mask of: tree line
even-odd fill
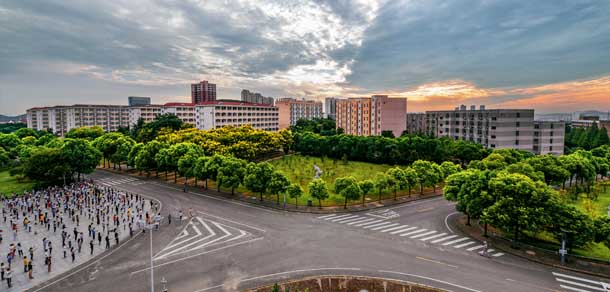
[[[610,145],[610,141],[607,130],[604,128],[599,128],[596,123],[591,126],[584,128],[574,128],[568,125],[566,126],[565,137],[565,144],[567,152],[571,152],[578,149],[590,150],[598,147],[604,145]]]

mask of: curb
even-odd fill
[[[528,257],[523,255],[519,253],[514,252],[512,248],[507,248],[504,246],[494,246],[495,249],[500,250],[508,254],[536,263],[552,267],[563,270],[575,272],[606,279],[610,279],[610,276],[586,270],[579,269],[546,262],[541,260],[536,257]],[[451,220],[452,225],[456,227],[459,231],[471,237],[481,241],[484,240],[481,235],[471,233],[465,230],[464,225],[458,222],[459,218],[464,218],[463,213],[462,216],[454,216],[454,220]]]
[[[330,208],[328,207],[321,207],[324,209],[315,209],[313,210],[289,208],[285,209],[280,206],[268,204],[260,204],[257,199],[256,202],[238,197],[231,198],[226,196],[224,192],[218,192],[214,190],[208,190],[204,193],[197,191],[190,190],[185,193],[190,193],[204,195],[208,195],[232,201],[247,203],[251,205],[276,211],[281,211],[294,213],[311,214],[323,214],[346,213],[355,213],[379,209],[424,200],[442,197],[442,194],[438,194],[419,196],[419,194],[413,194],[410,199],[404,200],[398,199],[395,201],[388,199],[394,203],[378,205],[364,208],[350,209],[348,204],[348,209],[344,209],[340,206],[336,207],[338,209],[329,210],[323,208]],[[102,168],[97,168],[96,170],[133,177],[136,177],[143,180],[156,181],[170,187],[179,187],[179,185],[172,183],[153,177],[143,177],[117,170]],[[355,204],[350,206],[361,205],[362,204]]]

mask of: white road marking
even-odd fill
[[[457,214],[460,212],[454,212],[452,213],[451,213],[446,216],[444,221],[445,223],[446,228],[452,233],[454,233],[452,229],[449,227],[448,220],[449,217],[455,214]]]
[[[359,218],[354,218],[346,220],[345,221],[341,220],[337,221],[337,223],[345,224],[351,222],[358,221],[363,219],[363,217],[357,217]]]
[[[332,217],[337,215],[335,214],[332,214],[328,215],[317,217],[318,219],[322,219]]]
[[[326,220],[331,220],[347,217],[352,216],[354,215],[348,214],[344,215],[341,215],[333,217],[325,218],[323,219]]]
[[[440,233],[442,234],[437,234],[432,236],[420,239],[421,241],[425,241],[436,238],[446,235],[448,233]]]
[[[560,285],[560,287],[566,289],[574,291],[583,292],[590,292],[592,291],[577,288],[569,287],[571,286]]]
[[[386,228],[394,226],[399,225],[399,223],[390,223],[392,224],[381,226],[380,226],[370,229],[373,230],[378,230],[384,228]]]
[[[392,234],[396,234],[411,230],[417,229],[419,227],[410,227],[408,228],[402,229],[391,232],[389,233]]]
[[[456,284],[437,279],[432,278],[413,274],[405,273],[400,272],[383,270],[379,270],[378,272],[385,273],[391,273],[396,274],[413,277],[424,279],[452,286],[462,289],[474,292],[483,292],[478,290],[477,290],[463,286]]]
[[[499,257],[505,254],[503,253],[499,252],[501,253],[497,253],[491,256],[495,257]]]
[[[577,280],[581,281],[596,284],[600,284],[601,286],[601,282],[579,277],[569,275],[560,273],[552,272],[553,275],[557,277],[569,278],[570,279]]]
[[[384,233],[390,231],[398,229],[406,228],[409,225],[402,225],[398,226],[386,229],[380,230],[380,232]]]
[[[426,229],[420,229],[418,230],[412,231],[407,233],[401,234],[400,235],[401,237],[408,236],[414,234],[424,232],[428,230]]]
[[[328,222],[333,222],[342,220],[349,219],[359,218],[361,216],[352,216],[348,215],[347,217],[340,218],[336,217],[331,219],[324,219],[330,221]]]
[[[385,221],[380,223],[364,226],[362,227],[366,229],[379,226],[385,226],[389,224],[391,224],[391,222],[389,222]]]
[[[238,222],[225,218],[222,217],[209,214],[200,211],[196,211],[201,214],[202,214],[229,222],[239,225],[248,227],[249,228],[257,230],[262,232],[266,232],[266,230],[259,228],[246,224]]]
[[[354,225],[356,227],[364,226],[365,225],[372,224],[383,221],[385,220],[373,220],[375,221],[371,221],[364,223],[362,223]]]
[[[606,289],[585,284],[578,282],[567,280],[560,278],[556,278],[557,281],[563,283],[576,286],[599,291],[606,291]]]
[[[463,241],[470,239],[471,238],[465,237],[462,238],[448,242],[441,244],[444,245],[450,245]]]
[[[484,246],[485,245],[481,245],[473,247],[467,249],[467,251],[472,251],[483,248]]]
[[[347,225],[351,225],[360,223],[367,222],[374,220],[376,219],[374,218],[368,218],[370,219],[365,219],[352,222],[348,223],[347,224]]]
[[[476,243],[475,241],[472,241],[458,245],[454,246],[455,249],[460,248],[471,245]]]
[[[427,232],[416,235],[409,237],[412,239],[414,239],[430,235],[438,232],[433,230],[428,232]]]
[[[447,240],[457,237],[459,235],[452,235],[445,237],[444,237],[430,242],[433,243],[437,243]]]

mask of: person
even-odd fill
[[[1,264],[0,262],[0,280],[3,281],[4,281],[5,277],[5,266],[3,261]]]
[[[106,249],[109,249],[110,247],[110,240],[108,235],[106,235],[105,238],[106,245]]]
[[[28,271],[27,269],[28,267],[28,259],[26,255],[24,258],[23,256],[24,272],[25,273],[29,272]]]
[[[30,256],[30,260],[33,260],[34,248],[32,247],[30,247],[28,251],[29,251]]]
[[[48,273],[51,273],[52,259],[51,255],[50,254],[47,258],[47,261]]]
[[[7,282],[8,288],[11,288],[12,286],[12,272],[10,268],[11,267],[9,267],[6,272],[5,278]]]
[[[488,243],[489,242],[485,241],[483,243],[483,249],[480,253],[480,255],[487,257],[488,257],[488,250],[489,248]]]
[[[168,215],[168,225],[171,225],[171,212],[169,212]]]
[[[94,239],[90,240],[90,254],[93,255],[94,245],[94,241],[92,240]]]
[[[182,222],[183,218],[183,213],[181,209],[179,212],[179,222]]]
[[[28,275],[29,279],[34,279],[32,275],[33,271],[33,261],[30,259],[28,262]]]

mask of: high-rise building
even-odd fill
[[[508,148],[524,150],[534,152],[534,109],[485,109],[484,104],[478,109],[473,105],[468,110],[464,104],[452,111],[426,111],[426,134],[437,137],[448,137],[454,140],[465,140],[480,144],[487,148],[498,149]]]
[[[205,80],[198,83],[191,84],[191,103],[196,104],[203,103],[201,102],[215,101],[217,96],[216,89],[216,84],[212,84]]]
[[[274,105],[278,108],[279,116],[279,129],[285,129],[296,124],[297,121],[301,119],[323,118],[322,102],[318,101],[289,98],[281,98],[276,101]]]
[[[254,103],[261,104],[273,104],[273,98],[271,97],[266,97],[262,95],[259,93],[250,92],[249,90],[245,89],[244,88],[241,92],[241,101],[244,102]]]
[[[128,99],[128,105],[131,106],[135,106],[150,105],[151,103],[151,98],[149,97],[143,97],[129,96]]]
[[[424,113],[407,113],[406,116],[407,121],[406,126],[406,133],[411,134],[424,134],[426,130],[426,114]]]
[[[337,99],[333,97],[327,97],[325,98],[324,111],[325,117],[331,119],[335,120],[336,118],[336,103]]]
[[[336,100],[336,127],[343,129],[346,134],[353,135],[367,136],[372,135],[380,135],[384,131],[391,131],[397,137],[401,135],[406,129],[406,118],[407,98],[390,98],[386,95],[375,95],[370,98],[365,97],[359,98],[350,98],[342,100]]]
[[[256,129],[270,131],[277,131],[279,127],[278,124],[278,108],[270,104],[264,104],[233,101],[216,101],[214,102],[205,102],[195,106],[196,120],[196,128],[206,130],[220,128],[224,126],[237,126],[250,125]]]
[[[534,121],[533,150],[534,154],[547,154],[562,155],[564,152],[565,128],[565,122],[557,121]]]

